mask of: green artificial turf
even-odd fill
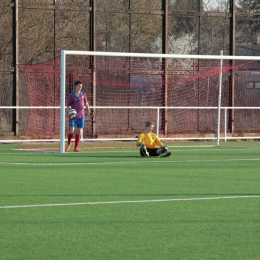
[[[70,152],[65,154],[36,152],[24,152],[11,150],[15,145],[1,144],[0,149],[0,259],[109,259],[114,260],[131,259],[222,259],[259,259],[260,215],[260,149],[217,147],[171,147],[172,156],[167,158],[141,158],[137,149],[86,149],[81,153]]]

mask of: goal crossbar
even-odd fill
[[[202,59],[221,60],[219,59],[228,60],[260,60],[260,56],[241,56],[219,55],[200,55],[178,54],[164,54],[142,53],[136,53],[114,52],[109,52],[87,51],[80,51],[66,50],[62,50],[61,53],[61,59],[67,55],[74,55],[95,56],[126,57],[148,58],[170,58],[183,59],[181,58],[188,59]]]

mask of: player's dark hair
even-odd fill
[[[152,121],[147,121],[145,125],[145,127],[151,127],[149,126],[154,125],[154,122]]]
[[[75,81],[74,85],[77,86],[75,85],[82,84],[82,82],[80,81]]]

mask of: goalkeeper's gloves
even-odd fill
[[[140,145],[141,148],[145,146],[144,141],[143,143],[141,140]]]
[[[167,146],[163,145],[159,148],[163,149],[167,149]]]

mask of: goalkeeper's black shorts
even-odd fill
[[[157,151],[159,148],[147,148],[147,150],[150,156],[158,156]]]

